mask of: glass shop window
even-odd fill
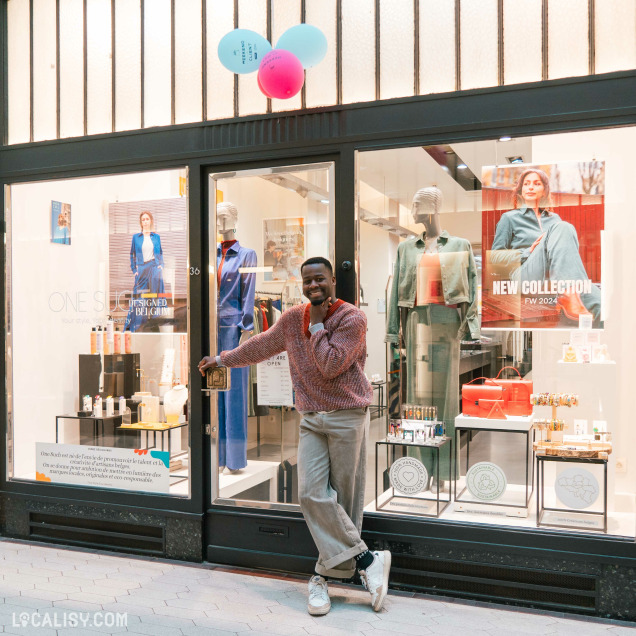
[[[184,496],[189,496],[189,392],[188,293],[187,174],[184,168],[164,171],[19,184],[8,186],[6,293],[7,381],[9,428],[9,478],[44,483],[109,488]]]
[[[301,165],[238,171],[210,175],[210,217],[211,237],[210,264],[212,311],[216,311],[216,325],[212,327],[211,342],[216,341],[216,353],[234,348],[246,339],[266,331],[274,325],[284,310],[307,301],[302,294],[301,264],[311,256],[323,256],[333,261],[333,163],[326,162]],[[217,464],[212,476],[213,499],[266,502],[270,505],[298,503],[297,456],[300,416],[296,408],[286,352],[257,365],[230,370],[230,390],[211,393],[211,421],[217,423],[211,439],[213,456]]]
[[[635,502],[636,449],[631,424],[631,386],[636,377],[631,360],[636,338],[632,327],[636,288],[631,272],[631,253],[636,234],[630,207],[633,170],[628,149],[636,138],[636,127],[366,152],[358,152],[360,303],[367,315],[369,327],[367,372],[375,389],[365,506],[366,511],[499,525],[634,537],[636,529]]]

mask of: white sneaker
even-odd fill
[[[315,616],[325,615],[330,611],[331,605],[328,593],[328,586],[327,581],[321,576],[315,575],[311,577],[308,586],[308,611],[310,615]]]
[[[381,552],[373,551],[374,561],[366,570],[360,570],[360,576],[364,586],[371,594],[372,605],[373,609],[377,612],[381,610],[384,600],[388,591],[388,582],[391,563],[391,553],[387,550]]]

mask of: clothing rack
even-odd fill
[[[283,309],[283,292],[259,291],[255,291],[255,304],[262,300],[279,300],[281,305],[281,312]],[[257,424],[257,457],[261,457],[261,416],[258,412],[258,405],[255,404]],[[281,423],[282,421],[282,408],[281,410]],[[281,430],[281,441],[282,439],[282,428]]]

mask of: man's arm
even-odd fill
[[[354,312],[344,317],[336,329],[329,335],[325,329],[316,330],[311,336],[310,342],[314,361],[322,375],[328,379],[334,379],[350,367],[366,345],[366,317],[360,312]]]
[[[242,344],[230,351],[224,351],[220,353],[221,366],[234,367],[243,367],[253,365],[268,359],[273,356],[280,353],[286,349],[284,338],[284,313],[280,319],[268,330],[250,338]],[[203,376],[206,369],[218,366],[216,358],[207,355],[200,362],[197,367]]]

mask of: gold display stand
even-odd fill
[[[533,425],[542,432],[546,429],[550,439],[535,441],[533,447],[537,455],[543,455],[574,458],[601,459],[606,460],[612,451],[612,443],[606,440],[582,440],[576,443],[565,443],[561,440],[552,440],[550,433],[557,432],[547,428],[543,428],[539,422]],[[558,421],[557,410],[560,406],[578,406],[578,395],[569,395],[573,398],[572,403],[563,403],[562,398],[570,394],[540,394],[548,399],[548,404],[541,404],[537,401],[538,396],[532,396],[534,405],[545,406],[551,406],[552,412],[552,421]],[[598,433],[607,437],[609,433]]]

